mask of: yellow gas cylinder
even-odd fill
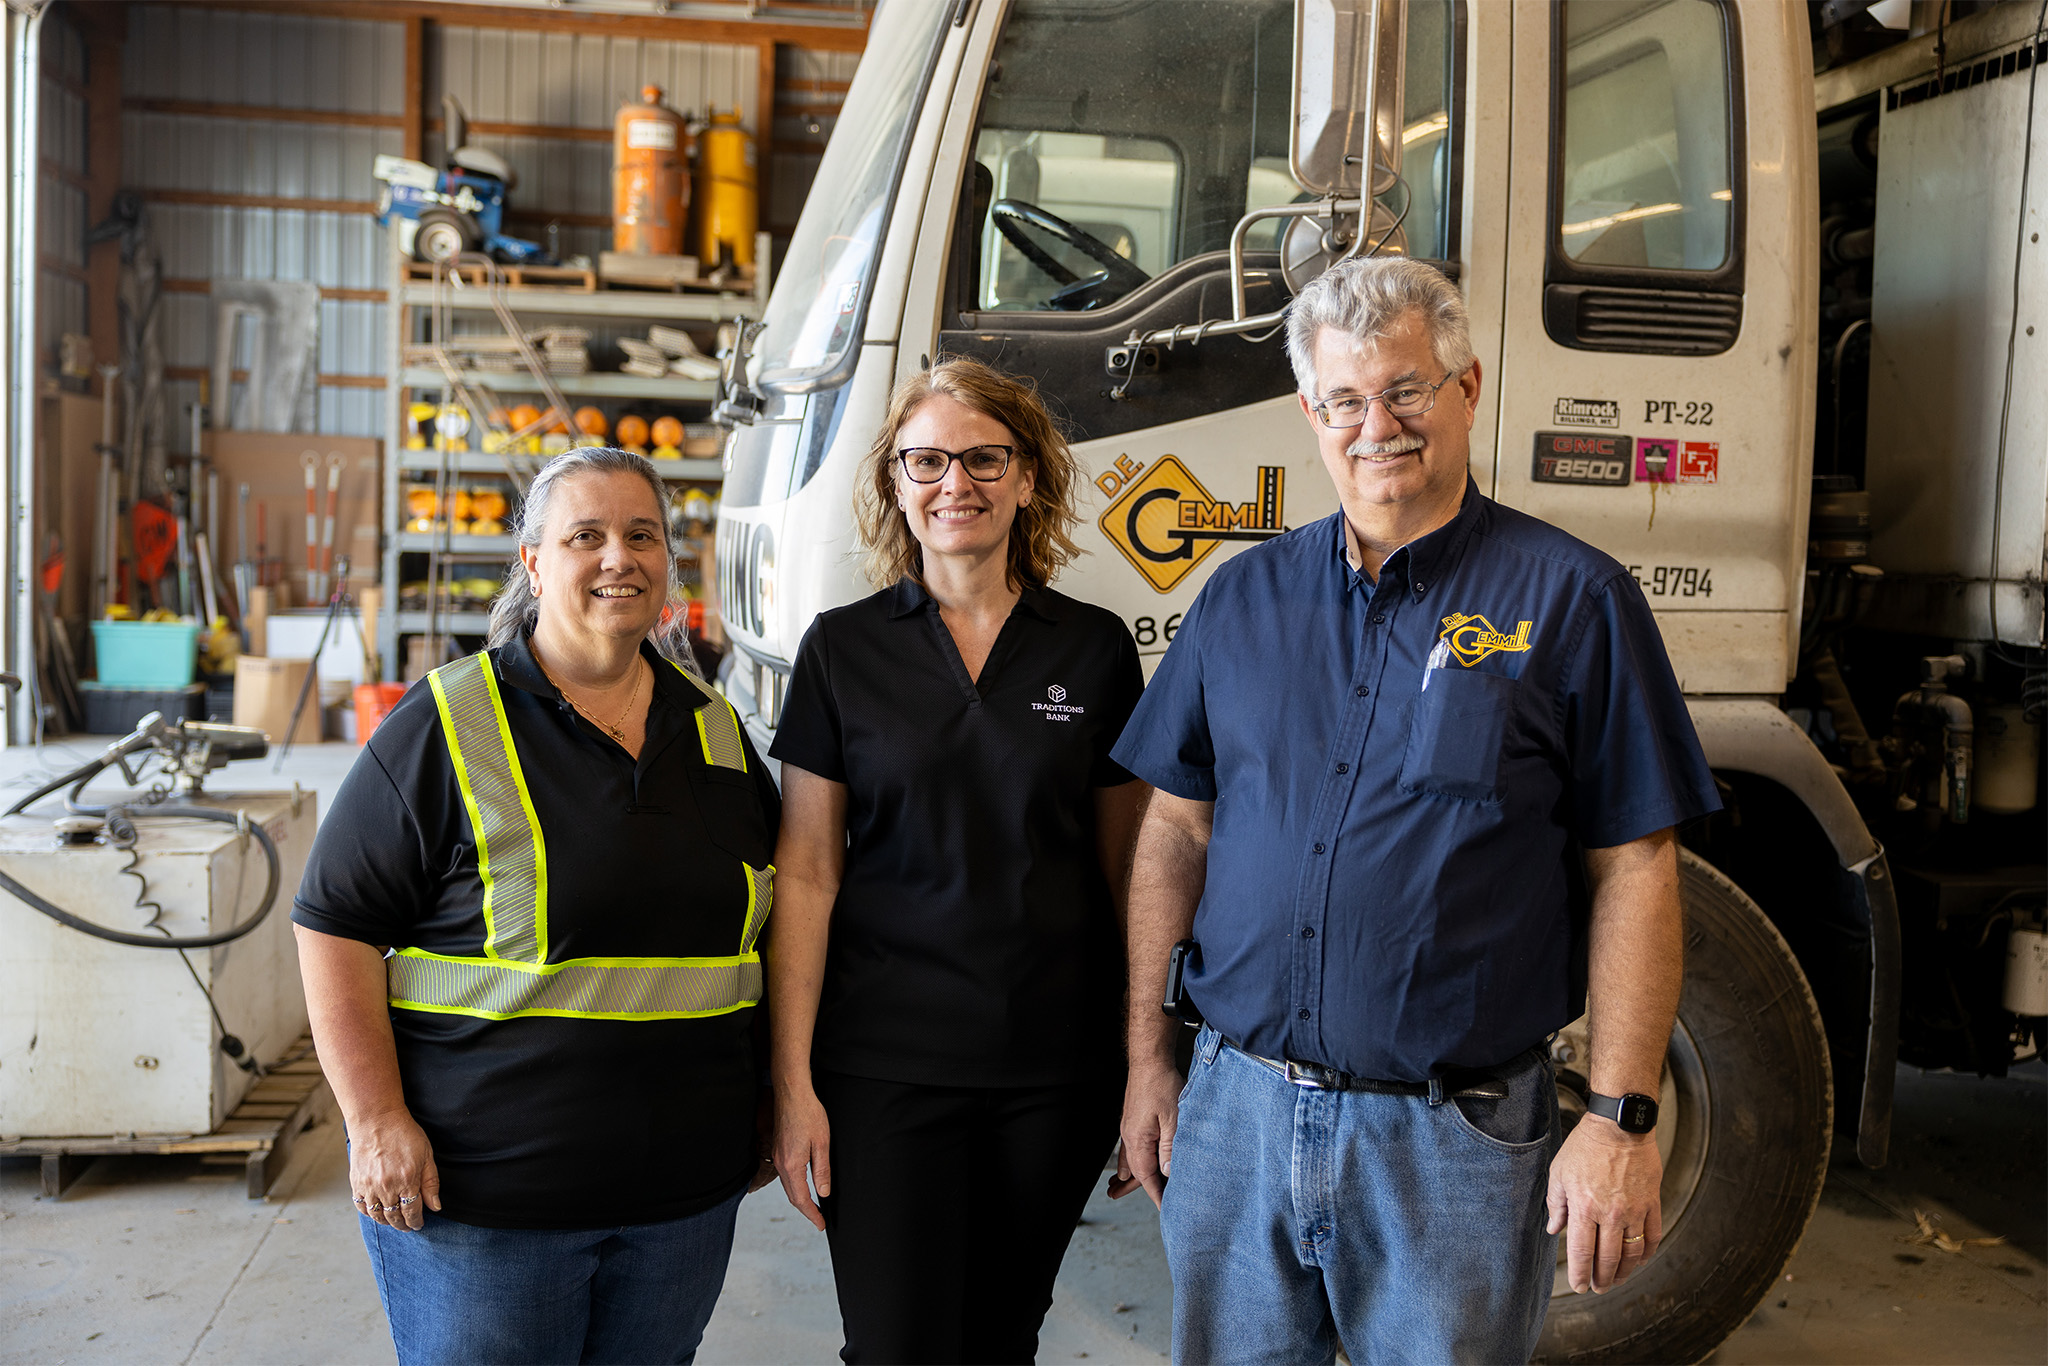
[[[757,158],[754,140],[740,125],[741,114],[736,110],[724,113],[710,111],[708,125],[698,138],[700,172],[699,257],[704,270],[715,268],[724,256],[743,268],[754,264],[754,238],[757,227]]]
[[[641,89],[641,103],[624,105],[616,114],[614,140],[614,251],[648,255],[681,255],[684,250],[684,233],[690,190],[687,166],[689,136],[681,116],[661,104],[661,88],[649,84]]]

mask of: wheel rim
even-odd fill
[[[419,232],[419,248],[422,255],[430,261],[447,261],[460,254],[463,245],[460,231],[448,223],[438,222],[422,226]]]
[[[1655,1131],[1663,1167],[1660,1196],[1663,1241],[1680,1236],[1684,1217],[1700,1187],[1708,1153],[1712,1115],[1711,1092],[1699,1049],[1681,1016],[1674,1024],[1659,1094],[1659,1122]],[[1587,1082],[1579,1071],[1588,1055],[1585,1016],[1559,1033],[1551,1048],[1557,1065],[1560,1115],[1566,1135],[1586,1113]],[[1566,1239],[1559,1238],[1552,1299],[1574,1296],[1568,1278]]]

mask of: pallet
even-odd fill
[[[597,291],[597,273],[592,269],[555,266],[499,264],[496,268],[499,278],[510,288],[550,288],[570,292],[592,293]],[[449,269],[449,273],[458,276],[465,286],[482,286],[488,283],[488,272],[481,266],[466,264]],[[408,260],[405,264],[407,281],[431,282],[436,268],[429,263]]]
[[[754,273],[733,268],[722,281],[699,276],[687,279],[608,273],[604,276],[605,289],[621,292],[652,292],[686,294],[722,294],[751,296],[756,290]]]
[[[263,1199],[284,1169],[297,1138],[332,1109],[335,1101],[312,1051],[310,1036],[302,1036],[286,1056],[304,1051],[304,1056],[261,1077],[216,1132],[200,1135],[128,1135],[22,1138],[0,1141],[0,1155],[36,1155],[41,1157],[41,1191],[44,1198],[58,1199],[95,1158],[104,1155],[240,1154],[244,1156],[247,1197]]]

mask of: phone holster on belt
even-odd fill
[[[1161,1006],[1165,1012],[1192,1026],[1203,1024],[1203,1016],[1188,994],[1186,983],[1187,970],[1190,958],[1199,955],[1199,944],[1190,939],[1177,942],[1170,951],[1164,1001]]]

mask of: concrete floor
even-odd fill
[[[0,1363],[127,1362],[389,1362],[393,1357],[350,1207],[339,1124],[330,1120],[307,1134],[267,1202],[243,1198],[240,1169],[195,1158],[102,1158],[58,1201],[41,1200],[33,1160],[0,1163]],[[1900,1070],[1892,1165],[1878,1173],[1837,1158],[1815,1218],[1778,1291],[1711,1360],[1717,1363],[2038,1362],[2048,1359],[2048,1070],[2035,1063],[2009,1079],[1978,1079]],[[699,1357],[704,1363],[834,1362],[840,1339],[826,1243],[770,1187],[744,1201],[728,1282]],[[1070,1249],[1041,1341],[1041,1361],[1155,1362],[1167,1357],[1172,1297],[1151,1205],[1140,1197],[1114,1204],[1097,1195]],[[355,756],[347,745],[297,749],[280,777],[244,764],[222,776],[221,785],[243,790],[294,781],[330,793]],[[1950,1253],[1909,1242],[1919,1211],[1955,1238],[2005,1236],[2005,1244]],[[19,784],[38,758],[29,750],[0,751],[0,790]],[[73,761],[54,746],[40,763],[54,770]],[[98,746],[76,741],[63,747],[82,759]]]

